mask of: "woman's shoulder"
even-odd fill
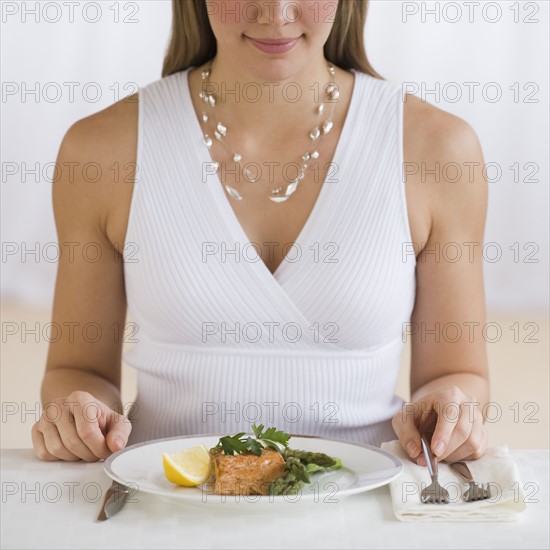
[[[487,198],[487,182],[484,175],[485,169],[482,148],[476,132],[467,121],[413,95],[405,94],[403,98],[403,155],[402,178],[406,185],[408,201],[417,207],[418,212],[424,212],[425,231],[419,232],[425,237],[417,242],[427,242],[427,227],[431,227],[430,235],[434,227],[459,234],[460,228],[456,229],[465,219],[473,223],[482,223],[485,213]]]
[[[473,156],[477,156],[480,151],[480,145],[478,137],[474,129],[466,120],[420,98],[414,95],[402,93],[404,124],[404,137],[406,147],[413,156],[422,159],[441,163],[466,161]]]
[[[95,113],[77,120],[69,127],[64,136],[61,145],[61,152],[81,162],[95,162],[101,164],[116,159],[120,162],[135,154],[135,146],[137,139],[137,127],[139,103],[139,94],[135,93]]]
[[[403,130],[406,149],[415,157],[443,161],[462,155],[470,156],[479,152],[479,141],[476,133],[472,126],[465,120],[415,95],[405,92],[405,88],[402,83],[396,80],[381,78],[356,69],[354,74],[364,81],[365,85],[363,93],[377,98],[384,97],[388,98],[384,104],[403,102]]]
[[[78,222],[82,229],[86,226],[100,227],[112,243],[122,242],[125,231],[123,221],[129,206],[136,174],[138,103],[138,95],[134,94],[109,106],[102,110],[78,120],[69,127],[64,136],[60,145],[56,165],[59,169],[56,177],[53,182],[53,201],[56,218],[60,220],[70,212],[79,212],[83,213]]]
[[[145,94],[169,88],[179,83],[185,71],[181,71],[157,79],[139,87],[138,92],[128,96],[95,113],[80,119],[73,123],[64,136],[64,140],[70,143],[75,142],[80,146],[92,146],[97,152],[103,151],[112,151],[116,148],[128,146],[126,142],[137,139],[137,126],[139,114],[139,106]]]

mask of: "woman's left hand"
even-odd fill
[[[474,460],[482,457],[487,447],[488,434],[479,403],[465,394],[456,386],[451,386],[432,391],[416,401],[404,403],[401,410],[392,418],[392,425],[402,446],[412,459],[417,459],[417,464],[425,466],[426,462],[421,451],[420,435],[418,429],[430,414],[437,416],[437,421],[431,442],[431,448],[438,461],[452,462],[462,460]]]

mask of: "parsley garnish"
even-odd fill
[[[276,450],[280,450],[279,444],[286,448],[288,445],[288,441],[291,436],[285,432],[277,430],[275,427],[268,428],[262,433],[264,427],[261,423],[258,427],[253,423],[252,428],[254,433],[257,439],[266,442],[267,445],[270,446]]]
[[[264,431],[263,423],[257,426],[253,423],[252,428],[255,438],[248,437],[244,438],[245,433],[241,432],[231,436],[225,436],[220,438],[218,444],[213,448],[217,450],[221,448],[225,454],[231,455],[249,452],[257,456],[261,456],[264,446],[259,442],[262,441],[267,446],[281,452],[281,446],[286,449],[290,435],[278,430],[274,427],[269,428]]]

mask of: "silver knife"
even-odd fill
[[[103,521],[110,518],[120,511],[124,505],[130,493],[130,489],[126,486],[115,481],[113,481],[107,492],[101,509],[97,519]]]

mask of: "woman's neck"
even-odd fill
[[[295,73],[283,72],[283,70],[263,70],[257,74],[244,67],[230,63],[217,56],[212,62],[210,80],[212,88],[207,89],[213,92],[217,99],[215,108],[217,118],[224,121],[229,125],[238,125],[240,134],[256,134],[260,140],[269,135],[276,139],[279,130],[283,139],[288,133],[288,127],[305,128],[316,123],[319,118],[316,114],[316,108],[325,97],[325,87],[328,82],[335,81],[338,85],[338,71],[334,77],[328,72],[328,62],[322,57],[315,62],[311,62]],[[334,105],[327,102],[326,107],[328,113],[332,112]],[[207,68],[208,63],[200,68]]]

